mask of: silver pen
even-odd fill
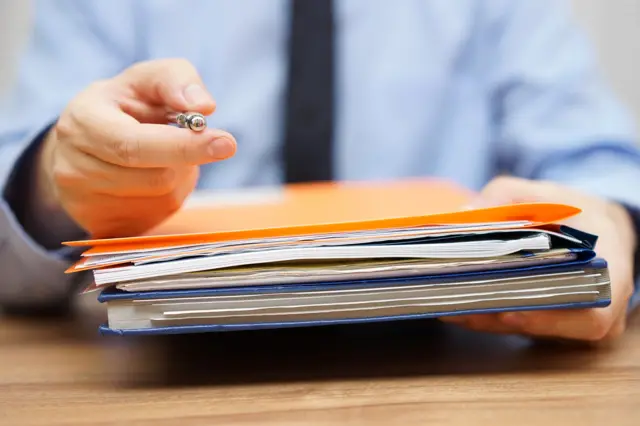
[[[169,113],[167,117],[170,123],[174,123],[183,128],[187,128],[197,132],[203,131],[207,125],[206,118],[202,114],[195,112],[183,112],[181,113]]]

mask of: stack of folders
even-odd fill
[[[463,208],[470,194],[450,184],[429,181],[376,184],[331,184],[287,187],[271,197],[228,205],[213,201],[187,206],[164,224],[142,236],[69,242],[68,246],[85,247],[81,260],[66,272],[92,271],[94,281],[86,291],[99,291],[99,300],[107,305],[108,321],[101,329],[102,333],[123,335],[186,333],[383,321],[520,310],[605,307],[610,303],[610,285],[606,262],[595,255],[596,236],[559,224],[581,212],[573,206],[539,203],[506,205],[473,210]]]

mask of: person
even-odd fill
[[[77,274],[63,274],[77,254],[61,247],[61,242],[86,236],[116,236],[140,233],[172,214],[195,188],[233,188],[276,184],[316,177],[347,181],[428,176],[444,177],[479,192],[478,204],[534,200],[570,203],[584,209],[571,225],[599,236],[598,254],[610,261],[613,303],[607,309],[547,311],[467,316],[448,319],[471,329],[588,341],[610,340],[623,334],[629,313],[637,304],[636,240],[640,203],[640,159],[632,119],[599,75],[596,55],[572,17],[570,6],[558,0],[434,1],[347,0],[331,1],[136,1],[63,0],[35,2],[34,29],[19,67],[16,84],[0,118],[0,165],[3,194],[0,216],[2,230],[0,300],[8,311],[60,305],[72,296]],[[166,113],[191,110],[208,116],[209,128],[197,133],[166,124]],[[297,156],[289,157],[282,148],[296,140]],[[305,177],[306,170],[317,168],[316,174]]]

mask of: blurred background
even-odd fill
[[[591,38],[600,56],[603,71],[621,98],[634,112],[638,123],[640,124],[640,24],[640,0],[572,0],[576,16]],[[16,59],[24,42],[24,38],[29,28],[32,3],[28,0],[0,0],[0,91],[5,90],[12,81]]]

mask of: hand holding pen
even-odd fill
[[[139,234],[154,226],[176,211],[196,186],[200,165],[226,159],[234,155],[237,146],[233,136],[226,132],[208,127],[205,117],[215,111],[215,103],[192,65],[184,60],[158,60],[136,64],[114,78],[93,84],[71,101],[45,139],[38,162],[39,169],[38,190],[50,203],[61,206],[77,224],[94,236],[115,236]],[[168,110],[178,112],[167,115]]]

